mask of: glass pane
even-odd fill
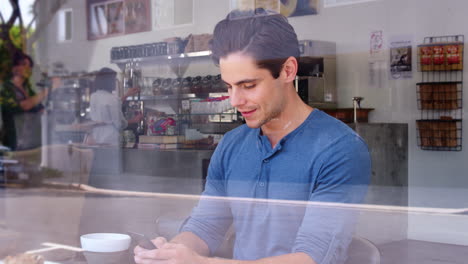
[[[269,0],[173,0],[91,0],[83,1],[36,1],[37,22],[21,36],[18,19],[0,44],[0,108],[1,112],[0,149],[0,263],[27,262],[20,258],[41,258],[50,263],[144,263],[138,247],[152,247],[147,240],[162,237],[174,244],[164,245],[164,239],[153,240],[161,263],[228,263],[222,258],[263,263],[465,263],[468,246],[468,188],[465,116],[464,69],[467,1],[401,0]],[[18,51],[5,44],[11,35]],[[1,8],[2,17],[10,17],[12,12]]]

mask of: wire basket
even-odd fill
[[[417,89],[417,100],[418,108],[421,113],[421,118],[417,121],[417,137],[418,145],[424,150],[447,151],[461,151],[462,147],[463,85],[464,41],[464,35],[454,35],[450,36],[443,36],[425,37],[423,44],[418,46],[418,69],[421,73],[421,82],[416,85]]]
[[[437,120],[417,120],[418,138],[418,145],[424,150],[452,151],[462,151],[462,135],[461,137],[462,127],[461,129],[462,124],[461,120],[447,120],[439,119]]]
[[[457,35],[453,36],[426,37],[423,44],[418,46],[418,69],[423,72],[430,71],[459,71],[463,70],[464,48],[464,35]]]
[[[460,109],[462,106],[462,82],[440,82],[438,83],[431,82],[427,83],[417,83],[418,109],[423,110],[451,110]]]

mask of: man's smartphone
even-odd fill
[[[136,241],[139,246],[145,249],[150,250],[157,249],[157,248],[151,241],[148,237],[143,234],[132,232],[128,231],[127,233]]]

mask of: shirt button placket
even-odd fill
[[[270,160],[268,158],[264,158],[262,161],[262,167],[258,183],[257,184],[257,198],[267,198],[267,189],[266,187],[267,185],[265,181],[267,178],[265,174],[266,173],[270,170],[268,170],[269,165],[270,164],[268,164]]]

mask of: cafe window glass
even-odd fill
[[[28,252],[41,255],[47,263],[133,263],[134,246],[143,236],[133,234],[134,241],[107,253],[92,252],[81,235],[136,232],[152,239],[162,236],[170,240],[181,231],[190,231],[209,243],[215,257],[253,260],[297,252],[311,252],[316,263],[372,263],[361,258],[379,260],[383,263],[468,263],[468,161],[467,98],[466,41],[468,0],[129,0],[31,1],[35,3],[36,27],[23,46],[34,62],[31,70],[25,58],[17,61],[14,79],[0,80],[1,143],[0,150],[0,264],[6,257]],[[16,98],[27,98],[21,90],[5,94],[5,89],[30,82],[30,101],[41,103],[25,114]],[[22,139],[41,139],[41,147],[18,151],[7,148],[6,136]],[[1,71],[13,75],[13,68],[2,60],[9,56],[0,42]],[[216,25],[225,18],[241,29],[227,28],[212,36]],[[254,15],[269,21],[264,29],[248,18]],[[260,8],[280,13],[288,19],[283,19]],[[221,51],[232,43],[234,47],[223,55]],[[306,263],[285,257],[283,262]],[[284,47],[293,50],[293,54],[279,52]],[[31,11],[22,7],[21,12],[25,17]],[[4,19],[12,16],[0,8]],[[220,63],[212,63],[217,54],[220,58]],[[111,261],[112,256],[127,259]],[[10,2],[0,0],[2,8]],[[230,12],[237,8],[248,12]]]

